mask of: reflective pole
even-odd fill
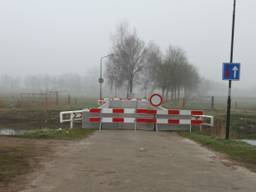
[[[230,79],[229,81],[228,93],[227,108],[226,125],[226,133],[225,138],[228,139],[229,139],[230,131],[230,122],[231,106],[231,92],[232,82]],[[234,44],[235,28],[236,11],[236,0],[234,0],[233,7],[233,12],[232,27],[231,44],[231,50],[230,59],[230,63],[233,63],[233,58]]]

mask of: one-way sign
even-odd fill
[[[224,63],[223,66],[223,80],[240,80],[240,63]]]

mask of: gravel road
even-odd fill
[[[28,176],[29,183],[23,192],[127,192],[215,192],[244,191],[249,192],[255,191],[256,187],[256,174],[251,172],[246,169],[236,166],[212,152],[189,140],[183,138],[174,133],[159,133],[143,131],[122,131],[108,131],[96,132],[88,138],[77,142],[72,142],[68,145],[58,147],[58,149],[53,160],[43,162],[44,168]]]

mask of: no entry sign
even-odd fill
[[[149,101],[152,106],[157,107],[158,107],[162,104],[163,100],[162,96],[159,94],[154,94],[150,96]]]

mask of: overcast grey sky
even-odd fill
[[[110,36],[115,32],[116,25],[123,21],[129,22],[131,26],[136,28],[140,37],[147,42],[153,41],[160,46],[163,51],[171,44],[185,49],[190,60],[198,69],[202,75],[212,80],[221,81],[222,62],[229,61],[232,8],[233,0],[104,0],[0,0],[0,74],[24,75],[41,73],[56,74],[71,72],[82,74],[92,67],[98,67],[100,57],[109,53],[111,46]],[[248,87],[256,83],[256,11],[256,0],[237,0],[237,22],[234,60],[242,63],[241,82],[234,84],[239,87]]]

